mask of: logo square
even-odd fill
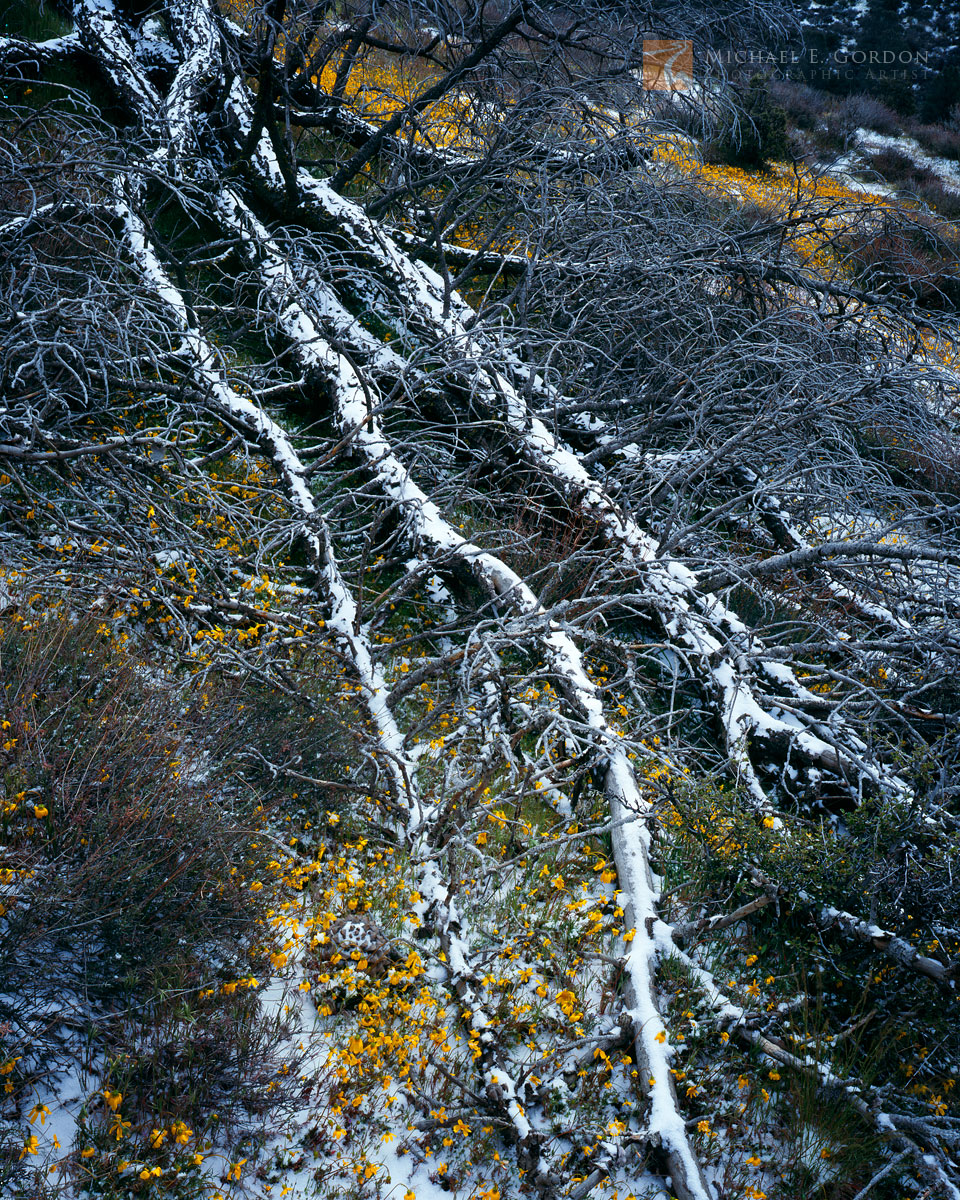
[[[671,39],[643,39],[642,86],[647,90],[670,91],[686,91],[691,87],[693,79],[693,49],[691,41]]]

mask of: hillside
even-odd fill
[[[927,122],[945,121],[952,107],[960,103],[960,13],[954,3],[923,3],[916,0],[843,0],[794,6],[807,48],[803,68],[813,83],[844,94],[867,93],[891,104],[906,114]]]
[[[799,36],[791,7],[466,5],[165,0],[155,6],[77,0],[69,12],[19,0],[0,38],[0,1076],[0,1190],[14,1199],[359,1200],[894,1200],[960,1196],[960,905],[955,878],[960,847],[960,460],[957,425],[960,240],[952,189],[953,117],[767,77],[702,78],[692,97],[651,92],[642,73],[645,34],[664,31],[712,48]],[[805,9],[821,37],[871,37],[870,4]],[[935,18],[917,7],[902,36]]]

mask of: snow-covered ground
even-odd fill
[[[923,150],[917,140],[906,135],[893,136],[883,135],[874,131],[861,128],[857,130],[857,145],[860,150],[868,152],[884,150],[894,150],[907,156],[918,166],[937,176],[946,188],[960,194],[960,162],[950,159],[930,155]]]

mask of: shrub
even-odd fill
[[[853,142],[858,129],[867,128],[888,135],[895,135],[901,132],[903,122],[894,111],[873,97],[860,94],[841,98],[831,98],[824,104],[815,131],[817,140],[822,147],[832,149],[846,149]]]
[[[0,624],[3,740],[0,744],[0,868],[0,1061],[15,1064],[6,1077],[13,1106],[42,1090],[80,1051],[76,1033],[84,1031],[84,1058],[101,1082],[83,1120],[90,1139],[119,1153],[150,1131],[181,1120],[199,1138],[214,1118],[218,1137],[242,1135],[285,1101],[299,1074],[284,1064],[284,1021],[271,1021],[259,1002],[259,988],[271,979],[268,910],[280,899],[281,881],[270,869],[262,794],[232,782],[233,762],[222,739],[184,703],[184,694],[116,644],[102,625],[63,618],[32,623],[10,609]],[[124,1097],[120,1112],[131,1128],[111,1134],[114,1112],[98,1098],[106,1092]],[[73,1163],[82,1174],[96,1173],[98,1159]],[[265,882],[256,890],[246,885],[254,875]]]
[[[960,160],[960,128],[954,128],[941,124],[912,124],[909,129],[910,134],[931,154],[940,157]]]
[[[902,186],[914,186],[928,182],[934,177],[927,168],[917,164],[911,156],[898,148],[888,147],[869,152],[867,156],[870,167],[883,177],[889,183]]]
[[[84,960],[83,991],[99,1003],[128,988],[167,982],[166,974],[180,975],[180,947],[247,928],[254,914],[248,895],[235,882],[227,886],[230,865],[243,863],[251,830],[238,808],[203,788],[201,751],[186,744],[178,727],[179,707],[174,693],[142,678],[133,660],[87,622],[74,627],[65,619],[22,633],[7,624],[2,645],[8,751],[5,755],[6,810],[2,827],[6,850],[20,861],[18,893],[7,911],[3,943],[7,965],[19,960],[17,946],[32,943],[33,981],[38,983],[36,952],[62,987],[61,951],[70,946]]]
[[[922,183],[916,190],[918,197],[939,214],[949,220],[960,221],[960,191],[954,188],[948,188],[941,180],[934,178]]]
[[[853,130],[865,128],[887,135],[898,135],[902,129],[902,119],[888,106],[873,96],[862,94],[855,94],[835,102],[831,109],[833,119],[846,128]]]
[[[773,101],[784,110],[789,120],[800,129],[813,130],[823,120],[823,114],[829,103],[829,99],[825,93],[806,84],[785,80],[771,79],[768,84],[768,91]]]
[[[893,290],[934,310],[950,310],[960,306],[960,260],[957,243],[948,240],[932,225],[919,223],[911,228],[883,228],[862,236],[847,238],[843,244],[846,266],[871,290]]]
[[[768,82],[762,75],[754,75],[746,86],[738,90],[735,97],[739,116],[736,126],[729,129],[704,147],[704,158],[710,162],[718,162],[750,168],[761,168],[769,161],[782,160],[788,155],[787,115],[783,108],[774,103],[768,88]]]
[[[752,1006],[769,1035],[836,1072],[884,1089],[885,1100],[903,1110],[929,1114],[932,1095],[949,1095],[959,1034],[950,1003],[938,1004],[925,980],[877,954],[874,947],[822,926],[821,905],[834,905],[896,930],[931,954],[953,958],[958,944],[942,932],[956,929],[957,905],[950,869],[958,848],[956,831],[933,819],[945,797],[918,781],[916,799],[873,798],[841,822],[786,815],[782,826],[764,822],[728,788],[701,781],[672,789],[659,817],[671,834],[663,841],[665,874],[674,920],[691,921],[689,938],[701,939],[698,953],[724,985]],[[715,1090],[717,1077],[697,1072],[689,1048],[682,1067],[716,1126],[734,1120],[741,1128],[778,1129],[765,1164],[778,1197],[841,1197],[863,1188],[889,1156],[877,1134],[835,1095],[827,1102],[811,1073],[770,1065],[749,1049],[731,1072],[742,1071],[733,1088]],[[778,899],[717,935],[695,928],[700,919],[757,899],[758,888],[747,883],[746,861],[779,886]],[[743,1180],[729,1173],[726,1194],[743,1194]],[[891,1198],[906,1194],[901,1184],[876,1193]],[[733,1035],[723,1054],[735,1053]]]
[[[895,148],[886,148],[870,154],[868,158],[870,166],[888,182],[916,196],[948,220],[956,220],[960,215],[960,191],[947,186],[936,173],[916,162],[907,154]]]

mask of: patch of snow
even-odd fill
[[[905,135],[896,136],[884,135],[860,127],[856,134],[858,146],[865,150],[874,150],[893,149],[907,156],[917,165],[937,176],[948,190],[960,194],[960,164],[955,160],[930,155],[922,149],[916,139]]]

